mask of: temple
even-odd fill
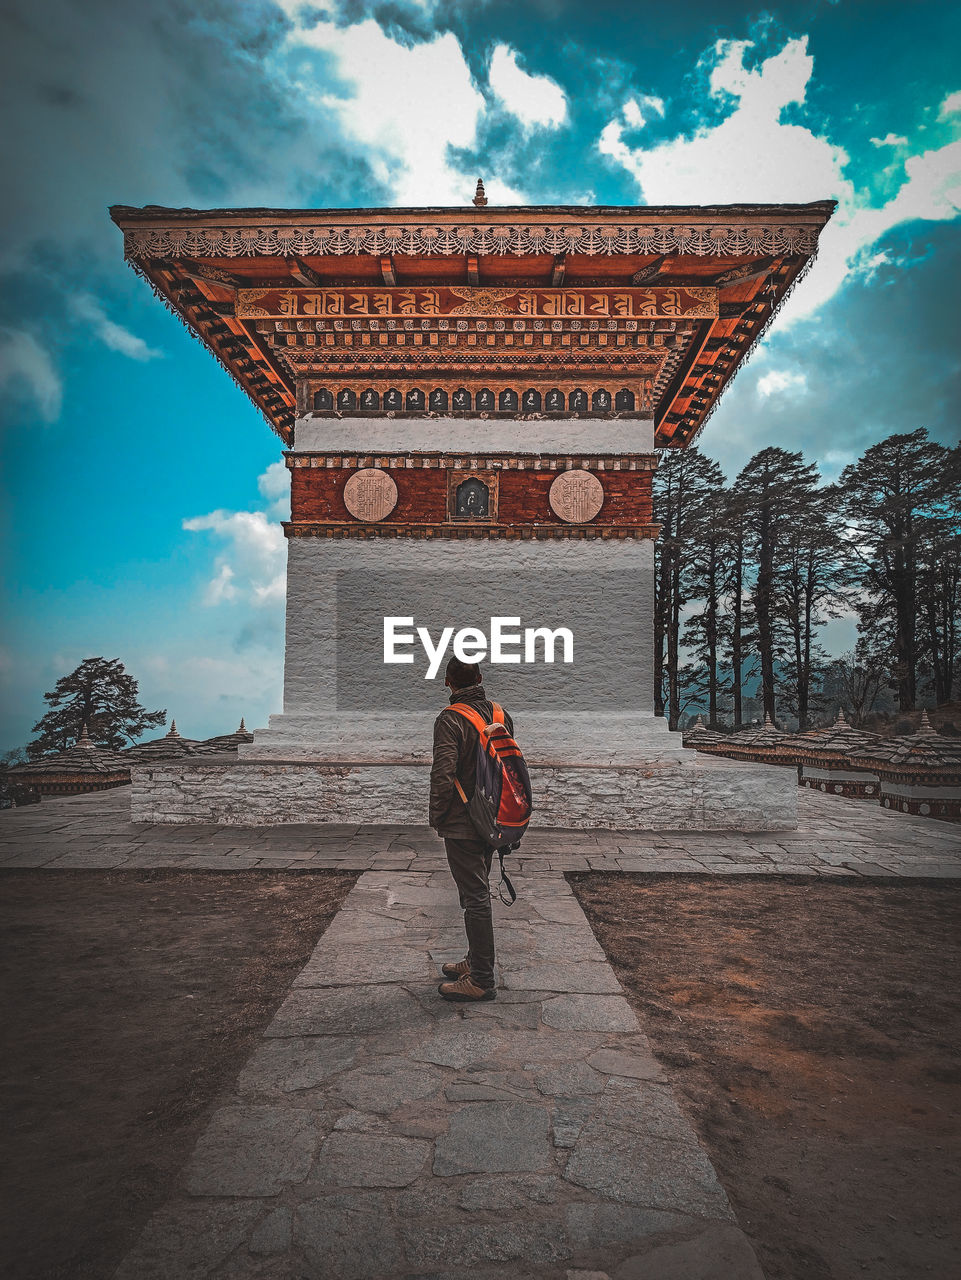
[[[796,800],[781,771],[688,753],[653,710],[653,475],[659,449],[684,447],[696,438],[730,380],[810,261],[834,204],[686,208],[487,207],[481,190],[468,208],[201,211],[114,207],[128,260],[240,384],[283,442],[291,478],[284,706],[232,762],[171,763],[133,786],[138,816],[155,820],[423,822],[433,718],[446,701],[442,676],[430,678],[429,648],[451,628],[485,643],[487,690],[511,708],[532,770],[542,824],[581,827],[775,828],[793,825]],[[541,637],[529,654],[517,640],[491,653],[495,622]],[[402,643],[387,662],[387,621]],[[572,634],[571,654],[560,652],[564,631]]]

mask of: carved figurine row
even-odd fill
[[[359,392],[350,387],[336,391],[321,387],[312,394],[312,406],[315,412],[377,412],[381,411],[434,412],[564,412],[585,413],[634,412],[637,403],[635,393],[626,387],[613,392],[604,388],[595,389],[592,394],[578,387],[567,394],[557,387],[544,393],[532,387],[520,393],[510,387],[497,393],[485,387],[473,393],[463,386],[450,394],[444,388],[435,388],[427,392],[417,387],[405,393],[393,387],[381,393],[372,387]]]

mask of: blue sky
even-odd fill
[[[816,265],[711,419],[699,443],[731,476],[755,450],[772,443],[803,450],[828,479],[875,439],[922,425],[945,443],[958,439],[961,164],[961,9],[943,3],[823,2],[752,9],[740,4],[397,0],[390,4],[223,0],[88,0],[9,3],[0,90],[7,121],[0,142],[7,187],[0,261],[0,365],[5,625],[0,642],[0,751],[24,743],[54,680],[89,655],[120,657],[139,681],[147,707],[166,707],[190,737],[263,723],[281,704],[285,485],[279,441],[218,366],[122,262],[120,238],[105,211],[110,203],[180,206],[466,204],[482,174],[492,203],[636,204],[840,200]],[[851,641],[850,623],[839,622],[827,639],[837,648]]]

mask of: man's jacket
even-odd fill
[[[433,738],[433,760],[430,789],[429,825],[441,835],[459,839],[477,839],[477,834],[468,816],[466,806],[457,793],[454,782],[456,776],[469,800],[473,793],[475,781],[475,752],[478,740],[477,730],[461,715],[447,708],[435,720]],[[450,693],[450,701],[463,703],[477,710],[489,724],[494,712],[481,683],[468,688]],[[505,710],[504,718],[507,731],[513,736],[513,722]]]

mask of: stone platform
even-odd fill
[[[876,802],[829,796],[804,788],[798,790],[799,828],[786,832],[577,831],[535,826],[528,832],[512,865],[521,879],[568,870],[749,876],[786,874],[822,877],[922,877],[961,878],[961,825],[881,809]],[[131,787],[121,787],[107,792],[56,798],[0,813],[0,868],[244,870],[254,869],[447,871],[443,842],[424,825],[292,824],[261,826],[144,823],[131,820]]]
[[[158,823],[207,823],[253,825],[356,822],[377,825],[424,822],[429,785],[429,764],[409,761],[377,762],[259,759],[244,757],[165,760],[133,768],[131,814],[134,821]],[[538,825],[574,829],[713,831],[785,831],[797,827],[797,785],[794,771],[770,766],[746,764],[691,752],[681,759],[660,759],[640,764],[530,764]]]
[[[495,902],[500,991],[496,1002],[468,1006],[447,1004],[436,993],[439,964],[463,953],[462,923],[448,871],[434,873],[367,872],[350,893],[231,1089],[226,1091],[183,1171],[176,1195],[154,1215],[115,1280],[183,1280],[204,1277],[348,1280],[534,1280],[630,1280],[642,1276],[683,1276],[690,1280],[763,1280],[762,1272],[705,1152],[680,1107],[577,901],[560,873],[541,876],[511,910]]]

